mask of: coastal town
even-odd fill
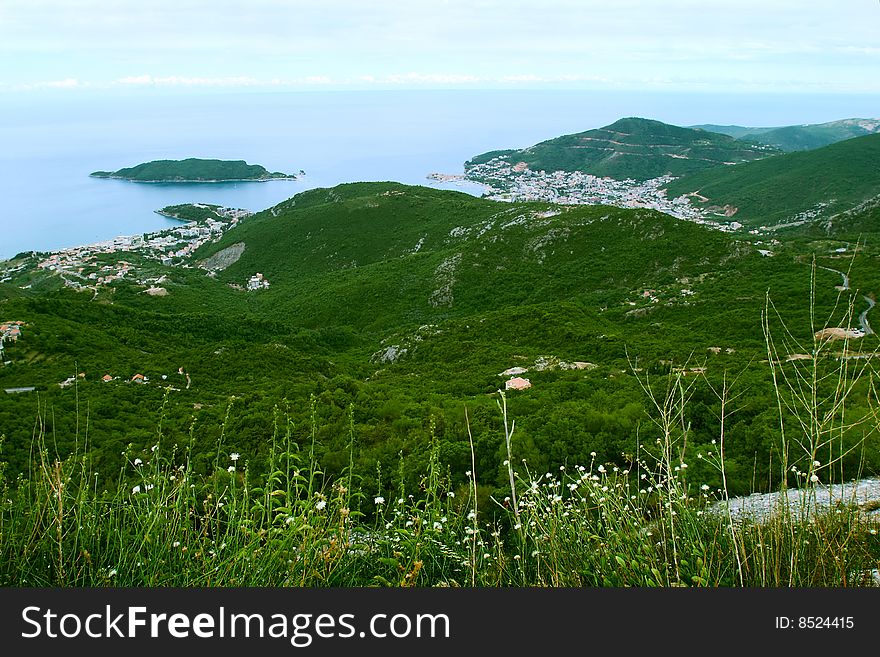
[[[154,262],[167,266],[175,265],[192,268],[185,260],[204,244],[218,241],[224,233],[252,214],[248,210],[193,204],[196,208],[209,209],[216,218],[210,217],[153,233],[131,236],[121,236],[101,242],[54,251],[48,254],[33,254],[39,258],[36,264],[36,269],[58,276],[66,287],[79,290],[91,290],[96,297],[101,288],[121,280],[128,280],[148,287],[145,293],[154,296],[164,296],[168,293],[161,285],[168,280],[166,274],[158,274],[143,264]],[[248,289],[263,289],[269,286],[260,274],[259,285],[248,284]],[[8,269],[3,278],[12,280],[12,274]],[[121,258],[124,253],[139,257]],[[17,265],[16,273],[27,265]],[[133,260],[143,260],[140,264]]]
[[[643,181],[630,179],[618,180],[608,177],[601,177],[578,171],[533,171],[522,162],[512,165],[499,156],[484,163],[469,167],[465,176],[452,176],[444,174],[430,174],[429,179],[441,181],[459,179],[484,184],[486,198],[502,201],[539,201],[563,204],[603,204],[626,208],[643,208],[656,210],[678,218],[727,232],[737,231],[743,227],[739,222],[729,220],[729,209],[704,209],[694,206],[687,195],[669,199],[665,189],[676,177],[667,175]]]

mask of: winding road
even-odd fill
[[[867,319],[867,314],[873,309],[876,304],[875,300],[864,294],[863,299],[868,303],[868,307],[859,315],[858,319],[861,329],[865,335],[875,334]],[[850,285],[849,276],[845,273],[838,270],[823,266],[819,266],[819,268],[836,273],[842,277],[842,289],[846,291],[850,290]]]

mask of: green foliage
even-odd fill
[[[875,165],[880,153],[880,134],[852,139],[814,150],[775,156],[759,161],[705,171],[686,176],[670,183],[666,190],[670,196],[695,193],[709,200],[692,199],[708,206],[731,206],[737,209],[734,219],[747,226],[771,226],[796,221],[804,222],[829,217],[852,208],[880,195],[880,172]]]
[[[702,125],[693,127],[728,135],[738,139],[772,146],[786,152],[790,152],[815,149],[841,141],[871,134],[878,131],[878,123],[876,119],[846,119],[821,124],[790,126],[774,128],[754,128],[735,126]]]

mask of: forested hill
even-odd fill
[[[786,152],[792,152],[817,148],[841,141],[880,132],[880,120],[874,119],[851,118],[819,124],[797,125],[769,128],[759,128],[738,126],[702,125],[693,127],[727,135],[750,142],[769,145]]]
[[[729,206],[736,208],[735,219],[746,226],[769,226],[804,223],[831,217],[866,202],[880,194],[880,133],[843,141],[819,149],[782,155],[755,162],[701,172],[683,177],[669,184],[667,191],[671,197],[689,193],[693,202],[708,206]]]
[[[555,138],[521,150],[505,150],[488,152],[474,157],[465,164],[465,170],[498,158],[512,165],[526,166],[531,170],[558,171],[580,171],[598,176],[606,176],[616,179],[646,180],[668,174],[677,176],[729,164],[760,159],[779,152],[773,147],[739,141],[727,135],[675,126],[643,118],[624,118],[602,128]]]

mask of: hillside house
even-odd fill
[[[107,382],[109,382],[113,380],[113,378],[111,375],[107,374],[102,377],[102,381],[106,383]]]
[[[528,368],[522,367],[512,367],[498,374],[498,376],[514,376],[528,372]]]
[[[147,378],[143,375],[138,373],[139,374],[135,374],[131,379],[131,382],[142,384],[143,384],[147,382]]]
[[[527,379],[519,377],[515,377],[510,379],[505,382],[505,390],[524,390],[529,388],[532,386],[531,382]]]

